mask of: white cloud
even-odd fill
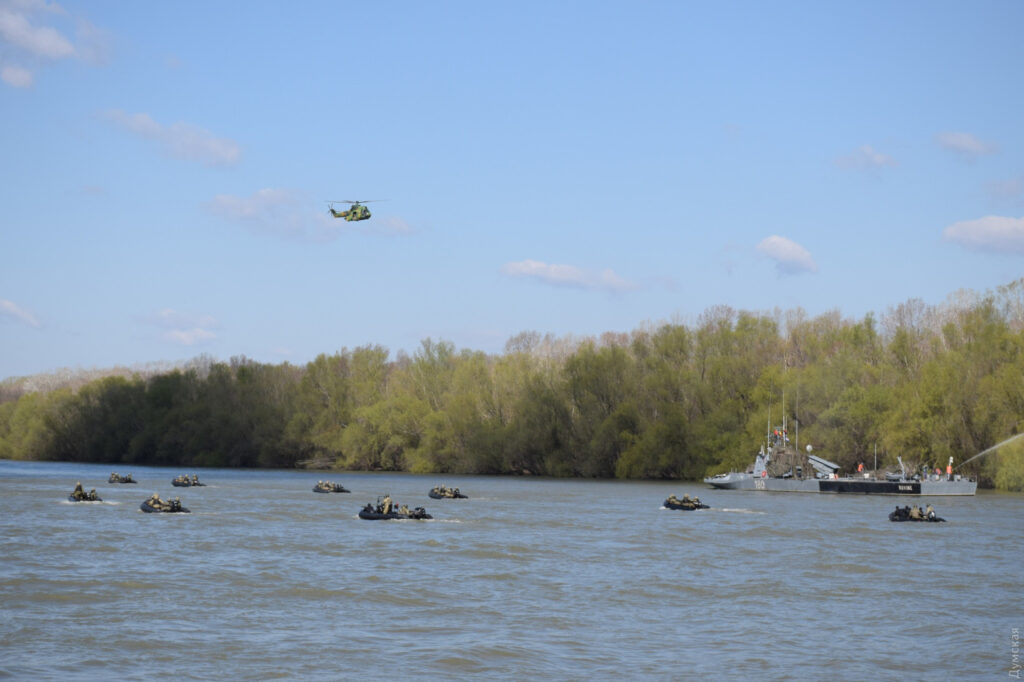
[[[806,272],[817,272],[817,266],[810,253],[802,246],[786,238],[777,235],[773,235],[761,241],[757,246],[757,250],[769,258],[775,261],[778,274],[798,274]]]
[[[26,69],[13,65],[3,65],[0,69],[0,79],[14,87],[23,88],[29,87],[33,84],[34,78],[32,72]]]
[[[400,218],[392,216],[388,216],[380,219],[376,224],[378,227],[378,231],[393,234],[408,234],[414,231],[412,227],[405,221]],[[357,227],[361,223],[356,223]],[[372,219],[368,222],[374,222]]]
[[[83,19],[78,19],[76,30],[77,44],[76,51],[79,57],[87,63],[94,65],[104,65],[109,62],[112,49],[112,38],[107,31],[98,27]]]
[[[164,335],[165,338],[180,345],[192,346],[197,344],[217,338],[213,332],[202,328],[195,327],[188,329],[176,329],[167,331]]]
[[[501,271],[510,276],[536,279],[551,285],[595,290],[620,291],[635,289],[636,285],[622,278],[609,268],[595,274],[572,265],[550,264],[533,260],[525,260],[518,262],[510,262],[501,267]]]
[[[227,138],[218,138],[209,131],[194,125],[180,122],[165,126],[157,122],[145,113],[129,114],[120,110],[115,109],[106,112],[106,117],[125,130],[145,138],[155,140],[161,144],[168,155],[183,160],[200,162],[208,166],[224,166],[236,164],[241,156],[241,147],[235,142]]]
[[[257,220],[271,217],[279,208],[293,205],[296,200],[288,190],[265,188],[257,191],[248,197],[240,197],[233,195],[217,195],[210,203],[210,208],[224,217],[235,220]]]
[[[217,338],[216,333],[211,330],[219,328],[219,322],[211,316],[179,312],[173,309],[165,308],[154,313],[140,318],[143,323],[160,329],[162,338],[176,344],[190,346],[197,345]]]
[[[1005,181],[990,183],[989,186],[990,192],[993,197],[1000,200],[1017,201],[1024,198],[1024,174]]]
[[[237,222],[254,232],[287,237],[304,237],[307,231],[306,226],[313,218],[308,209],[304,210],[303,202],[296,194],[288,190],[271,188],[263,188],[246,197],[224,194],[216,196],[205,205],[211,212],[233,222]]]
[[[152,319],[159,325],[170,327],[189,325],[217,326],[216,319],[208,315],[198,315],[187,313],[183,313],[170,308],[164,308],[155,313]]]
[[[33,314],[23,309],[13,302],[5,299],[0,299],[0,317],[7,317],[36,328],[42,325]]]
[[[851,154],[839,158],[836,162],[839,167],[857,169],[872,169],[896,166],[897,162],[891,157],[876,150],[871,145],[863,145]]]
[[[46,7],[38,3],[27,3],[5,2],[0,5],[0,40],[15,48],[34,56],[55,60],[75,55],[75,49],[71,42],[56,29],[50,26],[37,26],[32,24],[29,14],[34,10]]]
[[[0,79],[13,87],[28,88],[34,81],[34,69],[43,64],[74,58],[94,65],[105,63],[109,54],[111,41],[107,33],[80,17],[71,17],[60,5],[39,0],[0,0],[0,54],[4,55],[4,63],[0,65]],[[73,23],[75,40],[68,37]]]
[[[949,226],[943,232],[945,239],[958,243],[968,249],[1001,253],[1007,252],[1024,255],[1024,217],[1016,218],[997,216],[988,216],[976,220],[962,221]]]
[[[349,222],[331,217],[323,210],[301,193],[286,189],[264,188],[247,197],[225,194],[216,196],[204,205],[208,210],[223,218],[240,224],[255,233],[322,243],[336,239],[344,232],[359,232],[365,234],[392,235],[405,235],[413,233],[414,229],[405,221],[398,217],[390,216],[373,216],[369,220]]]
[[[942,132],[935,137],[939,145],[964,157],[971,158],[995,152],[996,146],[984,142],[970,133],[958,132]]]

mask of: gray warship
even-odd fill
[[[839,476],[839,465],[814,454],[810,445],[804,453],[790,446],[785,428],[776,427],[769,435],[767,452],[763,443],[752,467],[745,472],[732,472],[705,478],[704,482],[715,488],[729,490],[755,490],[777,492],[838,493],[861,494],[953,496],[975,496],[977,485],[975,480],[952,474],[952,457],[945,475],[934,473],[909,474],[899,457],[900,471],[887,473],[881,477],[863,472],[856,476]]]

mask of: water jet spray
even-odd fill
[[[1024,437],[1024,433],[1020,433],[1005,440],[981,452],[960,464],[954,469],[959,469],[975,459],[976,459],[992,452],[1003,446],[1020,438]]]

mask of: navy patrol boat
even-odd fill
[[[975,495],[977,484],[975,480],[952,474],[952,457],[945,475],[937,474],[909,475],[899,457],[901,471],[887,474],[880,479],[867,472],[856,476],[838,476],[839,465],[813,454],[811,446],[807,446],[805,453],[791,446],[784,426],[774,428],[769,435],[767,452],[763,444],[752,465],[746,472],[732,472],[705,478],[704,482],[716,488],[728,490],[757,490],[779,492],[843,493],[864,494],[915,495]]]

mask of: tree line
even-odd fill
[[[0,458],[192,467],[293,467],[313,464],[355,470],[694,480],[716,472],[747,468],[769,428],[786,418],[792,434],[850,472],[861,462],[893,468],[898,454],[910,464],[944,468],[950,455],[957,464],[1024,429],[1024,278],[984,295],[962,292],[936,307],[915,299],[889,309],[882,318],[843,319],[837,311],[810,318],[800,309],[759,314],[714,306],[691,324],[676,323],[577,340],[525,332],[509,340],[503,354],[491,355],[428,339],[411,355],[371,345],[321,355],[304,366],[264,364],[244,358],[201,362],[148,375],[124,373],[45,391],[0,390]],[[983,484],[1009,490],[1024,490],[1024,446],[1020,440],[970,465]]]

